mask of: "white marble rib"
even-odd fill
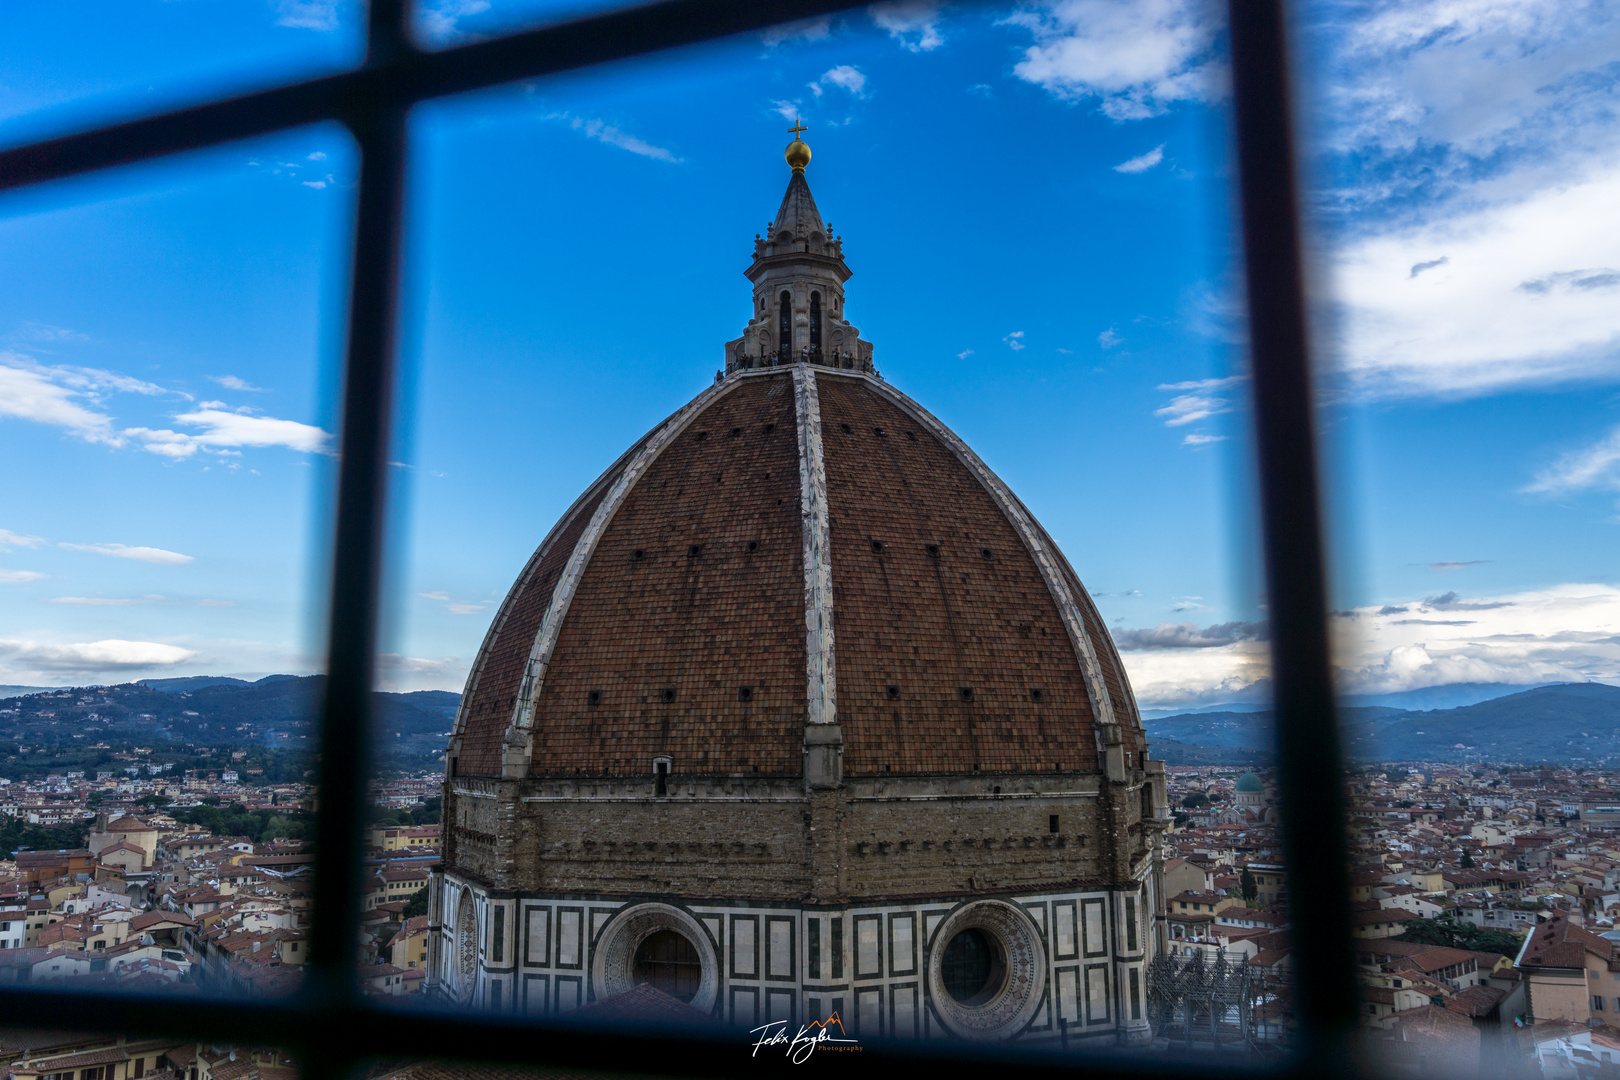
[[[815,372],[802,364],[793,369],[799,446],[805,606],[808,724],[831,724],[837,722],[833,610],[827,489],[821,430],[820,408]]]

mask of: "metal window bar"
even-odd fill
[[[55,1028],[82,1018],[94,1029],[281,1046],[294,1052],[306,1077],[346,1076],[367,1059],[443,1058],[688,1075],[754,1076],[771,1063],[750,1057],[740,1039],[664,1030],[623,1030],[575,1022],[391,1010],[366,1001],[357,976],[361,833],[384,521],[385,477],[394,373],[407,110],[422,100],[690,45],[857,6],[847,0],[664,0],[431,53],[409,38],[404,0],[371,0],[366,61],[351,71],[0,151],[0,191],[323,121],[343,123],[358,143],[361,165],[342,406],[342,451],[334,532],[327,691],[323,706],[311,957],[302,989],[285,1001],[178,999],[0,987],[0,1017],[6,1025]],[[1325,568],[1308,346],[1285,13],[1281,0],[1229,0],[1241,209],[1251,344],[1258,475],[1270,615],[1279,774],[1292,901],[1298,1036],[1277,1074],[1315,1077],[1352,1076],[1356,1006],[1341,757],[1329,665]],[[1071,1075],[1075,1060],[1047,1053],[967,1046],[869,1044],[863,1054],[841,1056],[840,1070],[866,1072],[909,1066],[1019,1068],[1029,1075]],[[1238,1070],[1175,1059],[1104,1054],[1086,1059],[1091,1075],[1238,1075]]]

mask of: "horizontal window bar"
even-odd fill
[[[357,125],[371,109],[408,107],[418,101],[628,58],[859,6],[847,0],[778,0],[769,4],[719,0],[666,0],[660,3],[604,14],[429,54],[401,44],[357,70],[0,151],[0,191],[330,119]]]

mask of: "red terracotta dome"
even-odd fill
[[[807,723],[836,722],[841,729],[845,775],[1098,770],[1097,719],[1106,712],[1127,731],[1126,750],[1143,751],[1140,723],[1119,657],[1088,595],[1045,531],[964,444],[919,406],[875,376],[811,365],[733,373],[639,441],[576,502],[532,557],[495,618],[468,684],[453,750],[460,775],[645,776],[656,758],[668,757],[674,774],[800,774]],[[819,572],[831,596],[812,597]]]

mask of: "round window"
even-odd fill
[[[963,1005],[972,1006],[982,1004],[995,996],[1005,979],[1005,967],[1001,957],[1001,951],[993,939],[980,928],[968,928],[957,934],[946,947],[941,965],[941,978],[945,988],[952,998]]]
[[[686,937],[672,930],[660,930],[647,937],[636,950],[632,975],[636,984],[648,984],[685,1002],[689,1002],[697,995],[702,979],[702,963],[697,950]]]
[[[1021,906],[998,900],[976,900],[962,904],[940,924],[929,953],[927,976],[931,1001],[943,1026],[957,1036],[977,1040],[1002,1040],[1017,1037],[1032,1020],[1042,1001],[1046,972],[1045,949],[1038,929]]]

